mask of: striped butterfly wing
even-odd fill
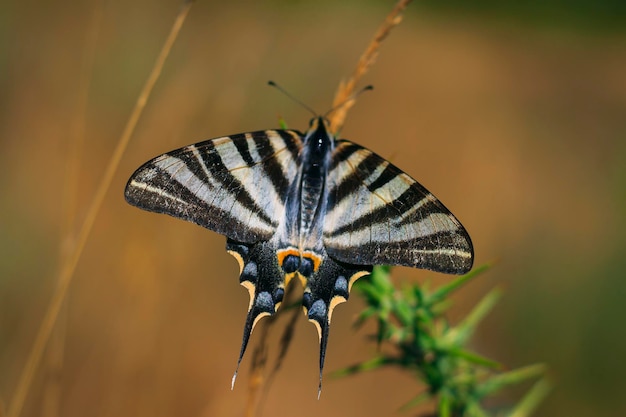
[[[252,329],[261,317],[273,314],[281,302],[284,291],[284,273],[277,263],[275,242],[271,239],[280,223],[284,221],[286,200],[292,180],[297,177],[300,167],[299,155],[303,146],[301,133],[289,130],[267,130],[213,139],[185,147],[160,156],[144,164],[130,177],[124,195],[129,203],[145,210],[161,213],[192,222],[226,236],[228,252],[235,257],[240,266],[240,283],[250,291],[250,302],[244,329],[244,334],[237,369],[244,354]]]
[[[299,168],[298,155],[302,146],[302,136],[299,132],[286,130],[267,130],[218,138],[191,145],[162,155],[144,164],[131,177],[126,185],[125,198],[129,203],[145,210],[161,213],[192,222],[240,242],[253,243],[270,238],[284,215],[286,197],[291,178],[296,176]]]
[[[463,274],[471,269],[473,261],[473,248],[469,235],[461,224],[437,198],[412,178],[386,160],[369,150],[346,140],[338,140],[328,175],[329,198],[323,233],[324,245],[329,255],[340,261],[363,265],[401,265],[427,269],[446,273]]]

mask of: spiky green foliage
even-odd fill
[[[367,307],[358,317],[356,325],[360,327],[366,320],[376,320],[378,327],[376,338],[378,344],[392,345],[392,349],[379,350],[378,355],[367,361],[336,372],[334,376],[343,376],[387,366],[398,366],[411,373],[425,384],[426,388],[402,408],[407,409],[429,400],[434,401],[438,417],[471,417],[498,416],[522,417],[531,415],[550,388],[544,376],[546,370],[544,365],[537,364],[510,371],[502,372],[500,364],[469,350],[468,344],[478,325],[495,305],[501,294],[499,290],[492,290],[455,326],[446,319],[445,313],[451,305],[449,296],[474,278],[487,270],[489,266],[481,266],[471,272],[433,290],[429,290],[427,286],[408,285],[398,291],[390,280],[390,267],[376,267],[369,279],[362,279],[355,284],[356,292],[365,299]],[[490,410],[485,406],[485,399],[499,393],[502,389],[534,379],[536,383],[518,403],[506,409]]]

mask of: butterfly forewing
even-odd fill
[[[302,146],[301,134],[295,131],[282,131],[268,130],[224,137],[210,140],[185,147],[160,156],[146,163],[135,172],[128,182],[125,193],[126,201],[145,210],[166,214],[192,222],[241,242],[253,242],[269,239],[284,215],[284,199],[291,180],[296,176],[299,168],[297,156]]]
[[[341,261],[365,265],[389,264],[410,266],[449,273],[464,273],[472,269],[473,251],[469,236],[461,224],[436,197],[405,173],[384,159],[367,149],[346,140],[337,141],[327,181],[329,191],[328,206],[324,224],[324,244],[329,255]]]

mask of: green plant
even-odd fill
[[[376,267],[369,278],[363,278],[354,285],[355,292],[363,297],[368,307],[357,317],[356,325],[360,326],[368,320],[376,320],[378,327],[376,338],[380,348],[382,344],[391,345],[390,353],[379,351],[375,358],[335,372],[333,376],[346,376],[387,366],[397,366],[414,375],[426,385],[426,389],[401,408],[408,409],[430,399],[436,401],[436,416],[447,417],[504,415],[519,417],[530,416],[551,388],[545,377],[545,365],[537,364],[505,372],[497,362],[474,353],[468,348],[468,344],[478,325],[494,306],[501,294],[497,289],[490,292],[455,326],[446,319],[446,313],[451,305],[450,295],[474,278],[487,270],[488,266],[479,267],[467,274],[430,291],[427,286],[407,285],[398,291],[391,282],[390,267]],[[489,411],[484,404],[486,399],[497,394],[503,389],[536,378],[536,383],[517,404],[507,410]]]

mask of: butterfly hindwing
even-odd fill
[[[441,272],[461,274],[470,270],[473,262],[473,250],[469,236],[461,224],[437,198],[405,173],[381,157],[369,150],[346,140],[339,140],[335,149],[327,180],[329,189],[328,207],[323,228],[324,234],[323,241],[328,254],[338,260],[365,265],[402,265],[434,270]]]
[[[320,376],[318,393],[321,392],[322,373],[325,359],[325,355],[333,310],[339,304],[348,300],[352,284],[359,278],[371,272],[372,266],[351,265],[336,261],[324,254],[310,254],[300,260],[300,265],[310,264],[294,272],[285,266],[284,259],[279,253],[290,253],[293,249],[279,249],[275,244],[275,240],[265,241],[252,244],[243,243],[228,239],[226,248],[228,252],[236,258],[240,267],[240,283],[249,290],[250,299],[237,366],[233,379],[234,384],[239,366],[246,350],[252,331],[261,318],[273,315],[282,304],[286,286],[293,277],[298,277],[305,287],[302,302],[307,318],[317,327],[320,344]],[[314,257],[320,262],[315,266],[313,261],[307,262]]]
[[[129,203],[145,210],[166,214],[192,222],[241,242],[256,242],[271,237],[284,214],[284,199],[292,177],[296,176],[298,168],[297,156],[302,145],[301,134],[295,131],[268,130],[217,138],[185,147],[160,156],[146,163],[132,175],[126,186],[125,197]]]

